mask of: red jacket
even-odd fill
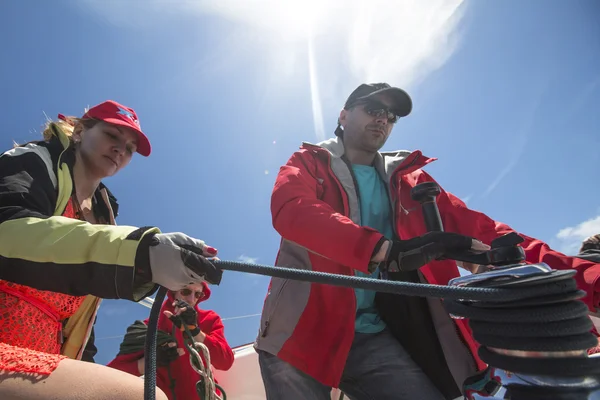
[[[211,363],[214,368],[221,370],[229,370],[234,362],[234,355],[224,336],[224,327],[220,317],[213,310],[201,310],[197,304],[195,308],[198,314],[198,323],[200,328],[206,335],[204,342],[210,353]],[[175,394],[177,400],[192,399],[198,399],[195,384],[201,379],[190,365],[189,354],[184,344],[182,331],[176,329],[175,334],[179,348],[184,349],[185,354],[169,365],[171,377],[175,380]],[[135,353],[120,355],[110,362],[108,366],[140,377],[137,362],[144,355],[144,351]],[[168,292],[168,297],[161,308],[158,324],[158,329],[172,334],[172,323],[162,312],[166,310],[174,312],[172,292]],[[159,367],[157,371],[157,386],[166,393],[169,400],[173,399],[167,367]],[[204,283],[204,290],[205,296],[202,301],[207,300],[210,296],[210,288]],[[143,322],[148,325],[148,318]]]
[[[375,245],[383,235],[368,227],[361,227],[357,193],[351,171],[343,157],[343,144],[336,138],[318,145],[304,144],[279,171],[272,195],[271,209],[274,227],[282,237],[276,265],[346,275],[353,275],[355,269],[366,273]],[[275,355],[323,383],[334,387],[338,386],[354,336],[356,301],[354,289],[273,278],[264,305],[259,333],[254,347]],[[416,152],[378,153],[374,165],[387,184],[393,206],[394,226],[399,237],[405,239],[425,234],[426,230],[420,205],[411,199],[410,191],[416,184],[434,180],[421,169],[434,160]],[[451,320],[437,299],[428,299],[437,334],[450,368],[457,382],[486,365],[477,356],[478,345],[474,340],[467,320]],[[491,219],[482,213],[468,209],[462,200],[443,190],[437,201],[445,230],[475,237],[488,244],[495,238],[512,231],[509,226]],[[590,308],[599,304],[598,281],[600,265],[553,251],[541,241],[522,235],[525,240],[523,244],[528,263],[544,262],[556,269],[575,268],[579,273],[575,276],[579,287],[588,293],[584,300]],[[449,280],[460,275],[455,262],[446,260],[433,262],[420,269],[421,281],[445,286]]]

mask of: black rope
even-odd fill
[[[586,350],[597,345],[597,338],[591,333],[587,307],[579,300],[585,293],[576,289],[575,270],[554,271],[548,278],[523,284],[499,288],[491,287],[463,287],[423,284],[340,275],[297,269],[219,260],[214,262],[220,269],[295,280],[412,296],[442,298],[447,311],[451,314],[469,319],[475,340],[480,343],[479,356],[489,365],[516,373],[559,376],[579,376],[600,375],[600,358],[573,357],[569,358],[527,358],[503,355],[496,352],[492,348],[527,351],[561,351]],[[146,347],[145,373],[145,400],[154,400],[156,380],[156,328],[160,307],[167,289],[160,288],[150,314]]]
[[[392,281],[333,274],[292,268],[276,267],[258,264],[249,264],[240,262],[219,260],[213,263],[221,269],[263,275],[287,279],[326,284],[396,294],[411,296],[440,298],[456,300],[485,301],[516,301],[533,297],[538,297],[563,293],[563,287],[554,283],[529,288],[526,294],[520,287],[510,288],[455,287],[440,285],[425,284],[397,281]],[[575,270],[561,271],[569,277],[575,274]]]
[[[155,297],[151,310],[148,323],[148,327],[146,336],[144,368],[144,400],[155,400],[156,394],[156,344],[158,325],[158,319],[161,307],[167,293],[167,289],[163,287],[160,287]]]
[[[443,301],[447,311],[468,319],[474,338],[481,346],[478,353],[482,360],[490,365],[516,373],[561,377],[570,376],[588,376],[600,373],[600,359],[579,357],[539,357],[532,354],[528,357],[501,354],[493,349],[523,352],[555,352],[586,351],[598,344],[598,339],[591,331],[593,325],[588,315],[588,308],[578,299],[584,296],[586,292],[574,290],[577,284],[572,277],[564,275],[560,278],[548,283],[542,279],[518,286],[521,292],[528,297],[518,301],[488,303],[472,303],[447,299]],[[563,294],[558,293],[552,296],[533,296],[531,289],[548,285],[563,289]]]
[[[160,287],[154,300],[150,314],[146,333],[144,369],[144,400],[155,400],[156,394],[156,350],[158,330],[158,319],[161,307],[167,292],[167,288]],[[190,349],[194,341],[193,336],[187,327],[184,325],[184,334],[188,337],[184,339],[184,344],[188,351],[189,355],[193,355]],[[204,400],[203,394],[206,383],[202,376],[197,384],[197,390],[199,399]],[[216,388],[220,389],[222,399],[226,400],[226,395],[225,391],[222,387],[215,383]],[[173,384],[173,380],[169,369],[169,378]],[[174,391],[173,387],[170,388]]]

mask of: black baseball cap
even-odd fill
[[[404,117],[410,114],[412,110],[412,101],[409,95],[403,90],[399,88],[393,87],[386,83],[372,83],[370,84],[362,84],[353,91],[345,102],[344,109],[348,109],[357,104],[369,99],[378,94],[383,93],[388,93],[393,102],[391,111],[400,117]],[[343,136],[343,130],[338,120],[338,125],[334,132],[336,136],[341,137]]]
[[[409,95],[403,90],[397,87],[393,87],[386,83],[373,83],[369,84],[362,84],[355,89],[348,98],[344,106],[345,109],[349,109],[354,105],[382,93],[388,94],[392,100],[393,104],[390,110],[400,117],[406,117],[412,110],[412,101]]]

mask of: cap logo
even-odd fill
[[[138,120],[136,119],[135,115],[131,112],[122,108],[123,107],[118,107],[119,112],[118,110],[117,114],[123,115],[127,117],[132,120],[135,124],[139,126],[140,125]]]

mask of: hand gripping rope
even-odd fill
[[[445,286],[381,280],[295,269],[229,261],[215,261],[220,269],[296,280],[412,296],[441,298],[446,309],[454,319],[468,318],[475,340],[481,344],[478,354],[490,367],[463,382],[465,400],[488,399],[533,400],[550,398],[560,400],[600,398],[600,357],[587,357],[587,350],[598,345],[598,339],[590,332],[592,326],[587,307],[580,299],[586,294],[575,286],[575,270],[554,270],[545,264],[526,264],[523,249],[517,245],[523,241],[517,234],[508,234],[493,241],[488,252],[477,254],[470,253],[450,254],[445,258],[489,266],[486,272],[453,279]],[[160,287],[151,311],[146,339],[145,378],[145,400],[155,400],[156,372],[156,334],[158,315],[167,290]],[[429,231],[443,230],[436,202],[440,190],[436,183],[428,182],[414,187],[410,195],[422,204],[426,225]],[[210,373],[210,358],[205,355],[208,364],[204,367],[191,337],[188,332],[190,360],[201,377],[199,395],[202,400],[219,399],[214,397],[214,381]]]

